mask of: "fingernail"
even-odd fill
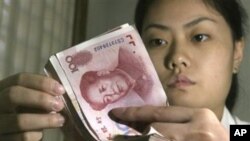
[[[62,115],[58,114],[57,115],[57,121],[59,126],[62,127],[64,125],[65,121],[65,119]]]
[[[60,95],[65,93],[65,89],[64,88],[61,84],[57,83],[55,83],[53,91],[58,94],[60,94]]]
[[[63,103],[62,105],[61,98],[58,96],[54,97],[54,99],[52,101],[52,110],[55,111],[60,111],[63,107]]]

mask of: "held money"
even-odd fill
[[[116,135],[136,136],[141,135],[141,133],[128,126],[113,120],[109,117],[108,112],[112,109],[118,107],[123,107],[149,105],[153,105],[160,106],[167,105],[167,98],[156,72],[143,43],[136,29],[132,26],[125,24],[114,30],[105,33],[99,36],[62,51],[51,56],[45,68],[46,74],[57,79],[62,83],[66,90],[67,94],[63,96],[68,113],[79,132],[83,133],[83,138],[90,140],[95,140],[106,141],[113,140]]]

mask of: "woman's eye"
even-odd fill
[[[156,47],[163,46],[167,45],[167,41],[160,39],[153,39],[149,41],[149,46],[152,47]]]
[[[192,39],[193,41],[200,42],[206,41],[208,39],[208,35],[202,34],[197,34],[199,35],[195,35]]]

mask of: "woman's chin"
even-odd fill
[[[189,108],[194,107],[202,107],[202,105],[201,105],[202,103],[196,103],[194,99],[192,98],[193,99],[189,98],[180,98],[176,99],[178,98],[173,99],[169,98],[169,105],[172,106],[176,106],[187,107],[191,107]]]

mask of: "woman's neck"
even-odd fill
[[[220,121],[221,121],[222,117],[223,117],[224,109],[225,105],[220,106],[216,107],[215,107],[211,109],[215,114]]]

